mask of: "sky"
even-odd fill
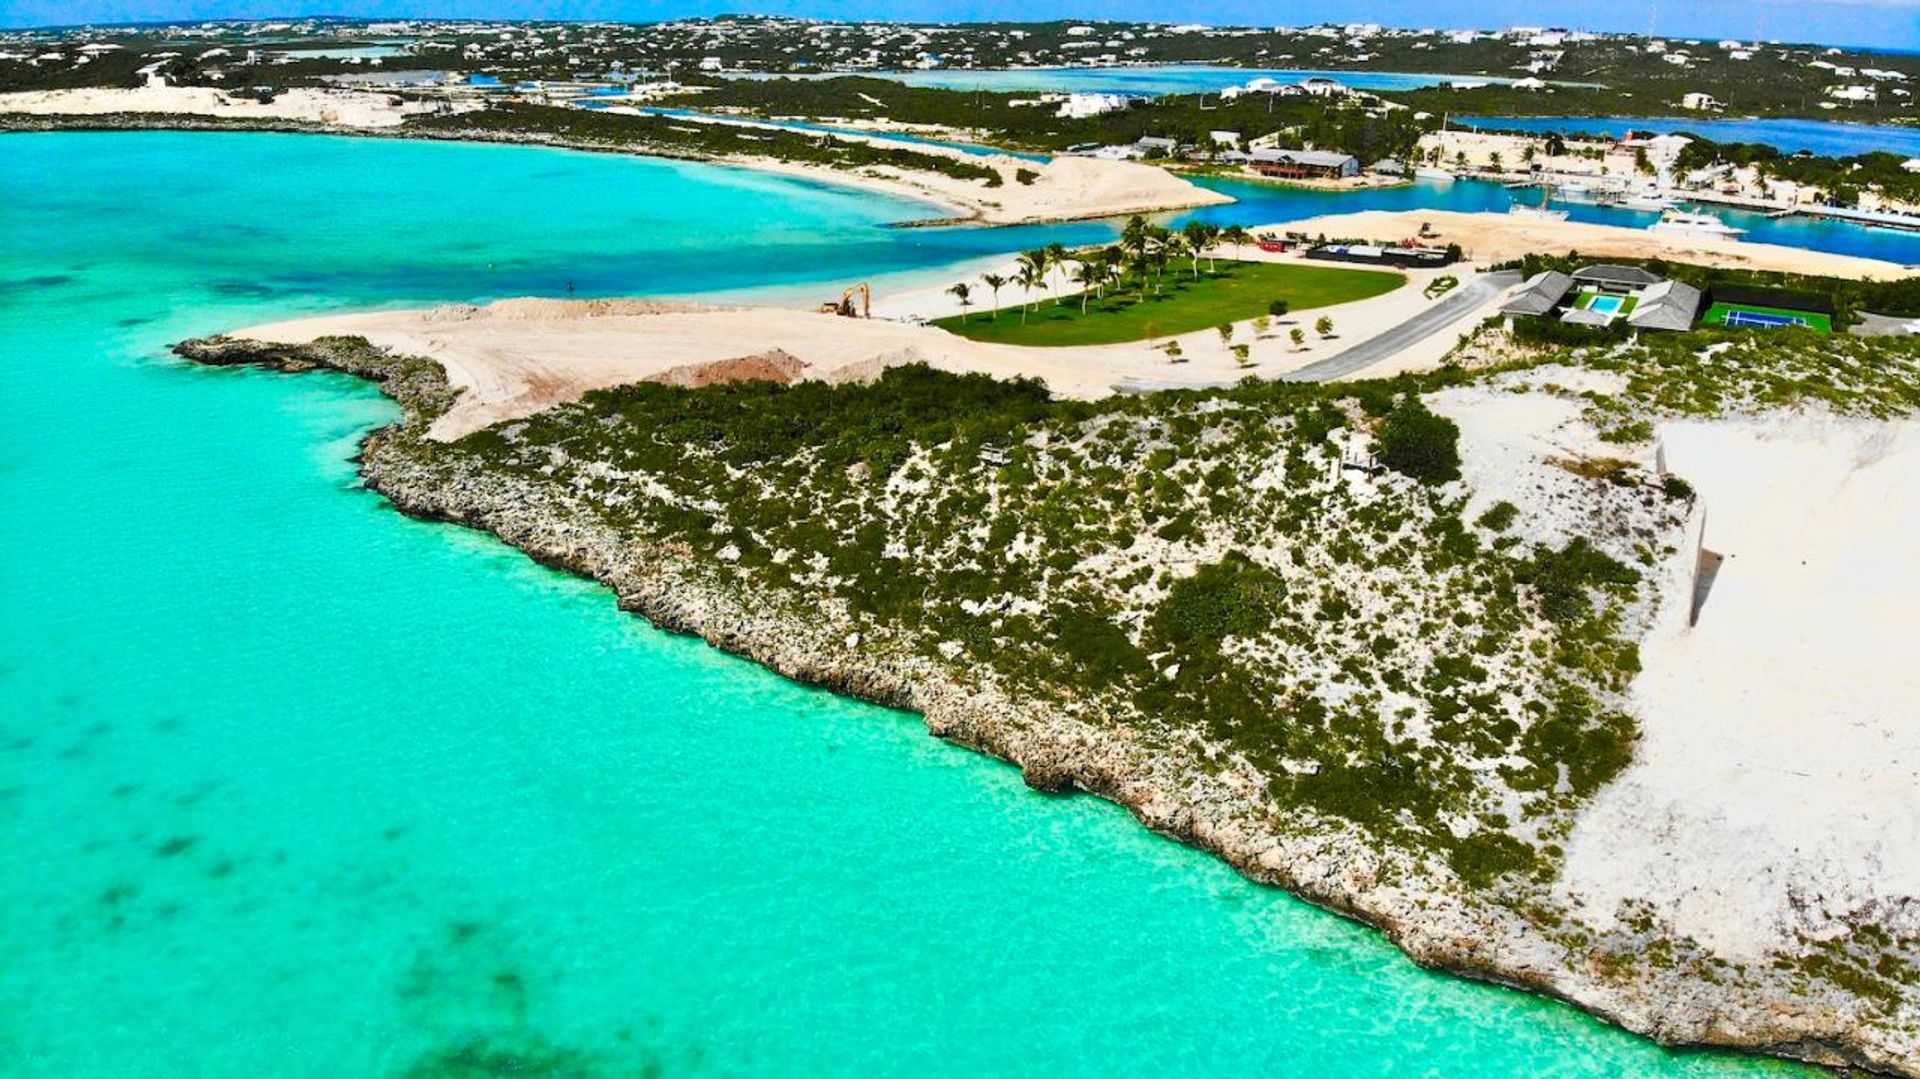
[[[1303,25],[1321,22],[1369,21],[1401,26],[1487,27],[1548,24],[1583,29],[1713,38],[1762,38],[1920,51],[1920,0],[1616,0],[1610,3],[1569,3],[1564,0],[1477,0],[1469,4],[1444,4],[1429,0],[0,0],[0,27],[213,18],[262,18],[301,14],[497,18],[550,18],[643,21],[734,12],[909,21],[1029,21],[1056,18],[1100,18],[1244,25]]]

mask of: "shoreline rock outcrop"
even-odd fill
[[[1283,815],[1265,803],[1237,770],[1209,771],[1116,725],[1098,726],[1024,703],[987,682],[962,685],[932,661],[881,637],[849,634],[839,611],[804,606],[807,598],[748,590],[722,566],[698,560],[691,552],[625,537],[568,502],[565,493],[517,475],[486,469],[423,438],[425,427],[455,396],[432,361],[387,354],[349,337],[287,347],[218,337],[182,342],[174,351],[192,361],[220,366],[249,365],[290,372],[328,368],[374,380],[401,405],[403,420],[367,435],[359,458],[364,481],[407,515],[486,531],[545,565],[600,582],[612,590],[620,607],[667,631],[691,635],[798,682],[922,715],[930,734],[1014,764],[1037,792],[1088,792],[1123,806],[1146,827],[1220,857],[1247,877],[1378,929],[1421,966],[1552,997],[1671,1047],[1731,1049],[1904,1075],[1920,1075],[1920,1036],[1891,1039],[1860,1019],[1861,1001],[1837,992],[1807,996],[1783,970],[1742,970],[1737,977],[1703,977],[1687,946],[1625,927],[1594,933],[1581,948],[1545,930],[1549,918],[1574,917],[1573,911],[1525,911],[1497,886],[1477,890],[1404,851],[1381,845],[1339,820]],[[1665,965],[1622,961],[1656,945],[1679,954]]]

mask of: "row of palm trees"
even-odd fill
[[[1157,295],[1168,265],[1179,259],[1189,260],[1192,277],[1199,279],[1201,258],[1207,258],[1210,272],[1217,269],[1211,253],[1222,244],[1232,244],[1237,250],[1253,239],[1242,225],[1223,227],[1193,221],[1177,232],[1135,216],[1125,225],[1118,243],[1073,252],[1058,243],[1020,253],[1012,277],[988,272],[979,279],[993,294],[992,318],[998,320],[1000,291],[1011,285],[1022,289],[1021,318],[1023,326],[1034,307],[1033,292],[1052,292],[1057,276],[1079,287],[1081,314],[1085,314],[1091,301],[1104,299],[1106,290],[1134,283],[1144,301],[1150,288]],[[946,290],[958,299],[963,315],[972,302],[973,284],[962,281]]]

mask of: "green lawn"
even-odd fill
[[[1802,320],[1807,328],[1824,335],[1831,335],[1832,328],[1829,316],[1819,313],[1747,304],[1731,304],[1715,302],[1701,318],[1701,325],[1723,326],[1727,316],[1737,311]]]
[[[1261,263],[1220,260],[1217,274],[1209,274],[1203,261],[1201,278],[1192,278],[1190,262],[1167,266],[1158,297],[1150,289],[1143,302],[1136,280],[1108,289],[1105,299],[1091,302],[1083,317],[1078,294],[1063,297],[1056,306],[1052,296],[1034,291],[1035,306],[1022,322],[1018,289],[1003,288],[1001,298],[1016,301],[996,313],[980,310],[939,320],[934,325],[974,340],[1036,346],[1069,346],[1119,343],[1187,333],[1266,314],[1272,300],[1286,299],[1292,314],[1383,294],[1406,283],[1400,273],[1282,263]],[[972,281],[976,297],[985,294],[984,287]]]

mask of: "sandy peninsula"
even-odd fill
[[[1146,341],[1097,346],[1035,348],[973,341],[911,320],[847,318],[789,306],[730,307],[635,300],[567,300],[524,298],[486,304],[328,315],[237,329],[231,337],[298,345],[326,336],[358,336],[396,353],[430,358],[444,366],[451,385],[465,391],[453,407],[433,423],[432,437],[447,439],[577,398],[588,390],[641,381],[702,381],[700,370],[751,369],[757,377],[843,381],[874,377],[887,367],[919,362],[951,372],[1041,379],[1058,395],[1087,399],[1106,397],[1122,385],[1226,385],[1248,377],[1276,377],[1332,355],[1353,340],[1315,340],[1296,350],[1280,325],[1252,344],[1252,367],[1243,367],[1211,329],[1175,337],[1187,354],[1179,365]],[[1303,312],[1302,324],[1326,315],[1359,339],[1367,327],[1396,324],[1428,303],[1415,285],[1404,285],[1379,297]],[[920,290],[923,314],[943,314],[938,288]]]
[[[392,128],[400,125],[410,116],[433,111],[432,104],[406,101],[394,95],[354,90],[289,89],[264,102],[211,87],[152,85],[139,88],[86,88],[21,92],[0,94],[0,114],[55,116],[103,116],[121,114],[159,114],[233,120],[276,121],[319,124],[360,129]]]
[[[1666,236],[1643,229],[1569,221],[1555,221],[1504,214],[1430,210],[1374,211],[1324,216],[1275,224],[1262,231],[1293,232],[1332,238],[1407,239],[1419,236],[1423,223],[1433,227],[1425,243],[1459,243],[1469,260],[1483,265],[1517,259],[1531,253],[1577,253],[1604,258],[1658,258],[1703,265],[1867,279],[1887,279],[1910,276],[1916,271],[1897,263],[1773,244]]]
[[[996,170],[1003,180],[998,187],[937,173],[880,166],[851,170],[757,158],[727,158],[723,163],[874,190],[878,193],[932,203],[969,222],[994,225],[1026,224],[1122,216],[1233,203],[1232,197],[1199,186],[1154,165],[1078,157],[1059,157],[1043,163],[1005,155],[968,155],[938,147],[915,146],[915,151],[960,159]]]

